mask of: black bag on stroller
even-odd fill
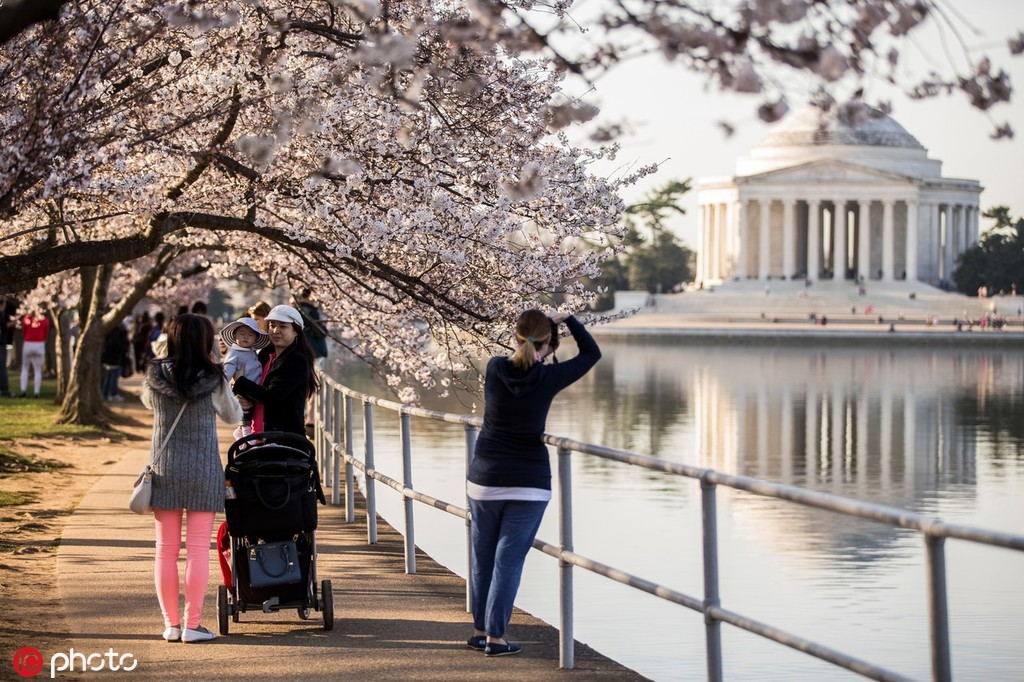
[[[296,608],[301,618],[308,619],[310,609],[322,611],[325,630],[333,628],[333,597],[330,580],[323,580],[317,591],[315,530],[317,526],[317,503],[326,504],[320,482],[313,445],[303,435],[281,432],[264,432],[243,437],[230,446],[225,473],[228,489],[232,492],[224,502],[231,553],[231,585],[222,585],[218,593],[218,614],[221,634],[228,634],[228,616],[238,623],[240,613],[253,608],[270,614],[282,608]],[[269,572],[287,569],[286,577],[267,581],[267,557],[287,556],[282,568],[275,565]],[[262,575],[251,576],[250,559],[256,560],[255,570]],[[284,546],[284,554],[277,548]]]

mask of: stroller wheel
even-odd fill
[[[310,616],[310,609],[307,607],[298,607],[297,610],[298,617],[302,620],[308,620]]]
[[[228,617],[230,608],[227,586],[221,585],[218,588],[217,602],[219,631],[221,635],[229,635],[229,624]]]
[[[323,626],[324,630],[332,630],[334,626],[334,604],[332,587],[330,579],[321,581],[321,610],[323,618]]]

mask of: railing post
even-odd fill
[[[559,667],[563,669],[574,669],[573,597],[573,565],[560,559],[560,607],[561,619],[559,637]],[[571,451],[563,447],[558,447],[558,472],[560,505],[559,509],[560,541],[562,551],[573,551],[572,526],[572,514]]]
[[[323,382],[317,391],[314,398],[314,409],[313,413],[314,421],[314,427],[313,442],[321,478],[323,481],[325,474],[325,467],[323,453],[323,445],[321,435],[324,428],[323,417],[320,407],[322,401],[321,396],[323,388]]]
[[[720,603],[718,574],[716,485],[701,476],[703,544],[704,599],[704,613],[706,645],[707,679],[711,682],[721,682],[723,675],[722,666],[721,623],[707,612],[712,607],[718,607]]]
[[[365,490],[367,521],[367,539],[369,544],[377,544],[376,506],[375,501],[375,481],[370,473],[375,467],[374,463],[373,428],[373,404],[365,400],[363,404],[364,412],[364,461],[367,471],[365,478]]]
[[[341,501],[341,487],[340,474],[341,470],[342,426],[342,395],[340,390],[332,387],[332,396],[333,418],[332,416],[334,446],[331,450],[332,467],[331,500],[331,505],[339,505]]]
[[[330,460],[328,444],[328,435],[331,431],[331,416],[329,408],[328,387],[321,374],[321,381],[317,396],[317,412],[323,428],[315,429],[319,439],[318,454],[322,471],[321,479],[329,484],[331,480],[330,471]]]
[[[948,625],[948,613],[944,545],[945,537],[926,534],[925,539],[927,560],[932,670],[932,677],[935,682],[949,682],[952,678],[950,645]]]
[[[416,574],[416,567],[414,527],[414,502],[412,498],[403,496],[405,523],[405,573],[410,574]],[[408,489],[413,490],[411,452],[411,416],[403,411],[400,415],[401,442],[403,470],[403,485]]]
[[[345,520],[350,523],[355,521],[355,488],[354,467],[350,460],[346,458],[345,469],[345,487],[346,503]],[[350,396],[344,395],[345,423],[345,439],[344,444],[346,456],[350,458],[353,454],[353,440],[354,436],[353,417],[353,400]]]
[[[473,564],[472,541],[472,520],[470,516],[466,520],[467,577],[466,582],[466,611],[471,613],[473,600],[472,579]],[[476,426],[468,423],[464,425],[465,431],[466,455],[466,477],[468,481],[469,470],[474,457],[478,430]],[[468,494],[466,500],[466,510],[470,508]]]

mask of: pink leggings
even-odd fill
[[[157,594],[166,627],[180,626],[179,611],[179,595],[180,583],[177,564],[181,543],[182,509],[154,509],[156,529],[156,554],[154,576]],[[205,594],[209,580],[210,541],[215,513],[206,511],[190,511],[186,514],[185,627],[194,629],[199,626]]]

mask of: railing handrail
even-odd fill
[[[896,527],[917,530],[929,535],[955,538],[1024,551],[1024,535],[992,530],[964,524],[946,522],[940,518],[911,511],[898,507],[859,500],[852,498],[746,476],[730,474],[709,468],[666,461],[649,455],[589,443],[551,434],[543,434],[545,444],[651,470],[696,479],[707,479],[716,484],[748,492],[756,495],[786,500],[807,506],[874,521]],[[349,397],[403,414],[463,425],[482,426],[482,418],[472,415],[463,415],[413,406],[359,392],[323,375],[322,380]]]
[[[577,566],[645,592],[705,614],[708,679],[722,679],[720,623],[724,622],[877,680],[906,680],[902,675],[721,607],[718,594],[717,539],[715,488],[720,485],[764,497],[769,497],[923,533],[927,553],[933,679],[951,680],[944,550],[944,538],[955,538],[1024,552],[1024,535],[947,522],[942,519],[899,508],[687,464],[667,462],[656,457],[544,433],[543,442],[558,448],[561,499],[569,501],[560,507],[561,547],[536,539],[532,547],[558,559],[562,570],[562,626],[560,630],[560,665],[566,669],[574,666],[572,635],[572,566]],[[572,451],[699,481],[702,490],[705,594],[703,601],[576,553],[572,545],[571,484],[568,463]],[[469,510],[415,490],[411,484],[411,416],[463,425],[467,433],[467,467],[476,431],[482,424],[481,417],[426,409],[356,391],[321,373],[321,392],[318,396],[317,425],[318,445],[334,454],[334,481],[339,481],[339,462],[345,461],[346,521],[352,521],[353,467],[363,472],[367,483],[369,542],[377,542],[372,482],[379,481],[401,493],[406,502],[406,571],[415,574],[415,560],[411,501],[415,499],[470,522]],[[372,405],[401,414],[404,483],[377,471],[372,464]],[[368,462],[360,462],[352,453],[352,400],[363,402],[365,423],[371,431],[364,434]],[[345,396],[345,440],[340,438],[341,397]],[[322,399],[328,389],[338,392],[334,401]],[[470,600],[470,584],[467,576],[467,611]],[[323,418],[332,422],[333,429],[324,428]],[[321,459],[321,466],[331,470],[326,457]],[[332,491],[332,502],[338,504],[337,490]]]

